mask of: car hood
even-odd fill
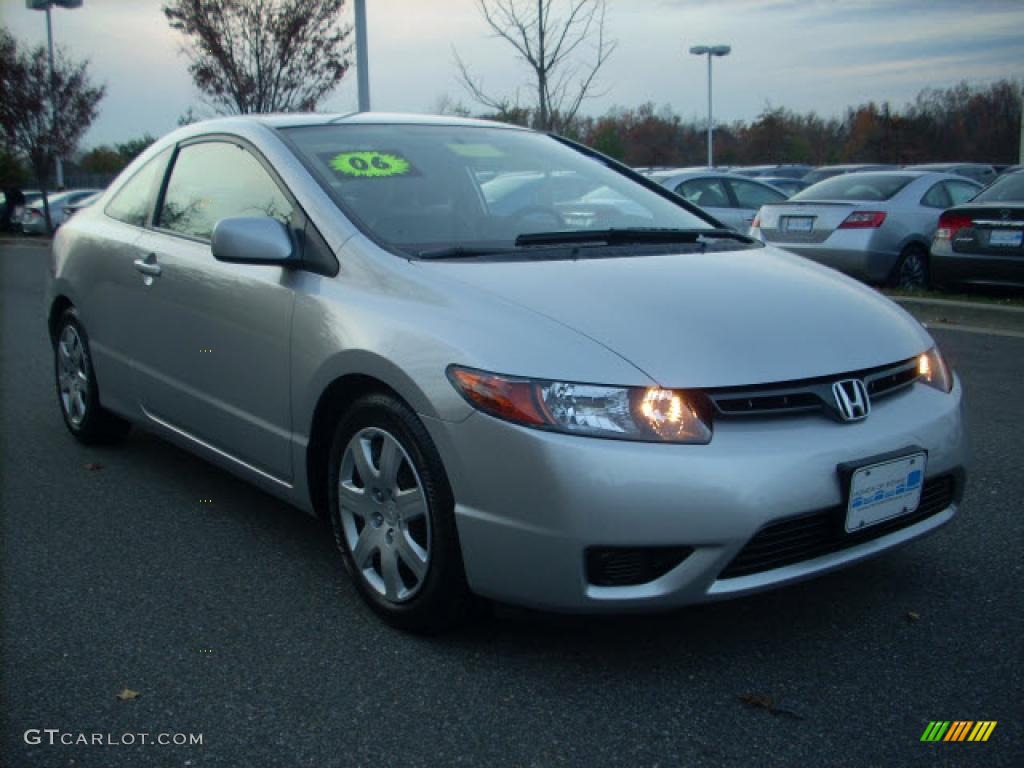
[[[915,356],[931,346],[931,339],[916,320],[876,291],[823,266],[770,247],[729,252],[687,253],[620,258],[501,262],[419,262],[426,268],[438,270],[448,277],[547,316],[606,346],[665,387],[713,387],[751,385],[830,375],[888,364]],[[538,354],[559,356],[559,350],[545,348],[544,338],[534,340]]]

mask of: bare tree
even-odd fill
[[[184,34],[187,39],[185,51],[190,60],[189,70],[196,86],[215,111],[222,113],[255,113],[281,111],[310,111],[339,84],[349,68],[351,26],[339,23],[346,0],[172,0],[163,5],[163,12],[172,28]]]
[[[48,231],[53,231],[47,195],[51,172],[58,157],[71,155],[98,113],[98,105],[105,92],[105,86],[93,86],[89,78],[87,62],[71,62],[60,52],[55,60],[51,79],[47,49],[41,45],[31,49],[21,46],[6,29],[0,28],[0,122],[0,139],[6,148],[28,160],[43,193],[44,214]]]
[[[592,93],[598,73],[618,44],[606,36],[605,24],[607,0],[477,0],[481,14],[495,36],[509,43],[532,70],[536,95],[534,126],[544,130],[564,130],[575,118],[582,104]],[[456,51],[455,58],[460,80],[472,98],[501,115],[516,112],[519,100],[489,95],[480,80],[474,76]]]

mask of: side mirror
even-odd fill
[[[236,217],[219,220],[213,229],[211,246],[214,258],[222,262],[259,265],[288,265],[294,263],[294,249],[291,237],[285,225],[275,219],[268,217]]]

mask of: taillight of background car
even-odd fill
[[[855,211],[848,216],[838,227],[840,229],[854,229],[877,228],[883,224],[886,218],[886,213],[879,211]]]
[[[973,225],[973,221],[971,217],[966,215],[954,212],[945,212],[940,217],[935,235],[935,238],[939,240],[952,240],[961,229],[967,228]]]

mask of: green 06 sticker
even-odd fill
[[[375,151],[351,151],[338,154],[331,158],[330,164],[334,170],[346,176],[363,177],[383,177],[403,175],[410,172],[411,166],[408,160],[394,153]]]

